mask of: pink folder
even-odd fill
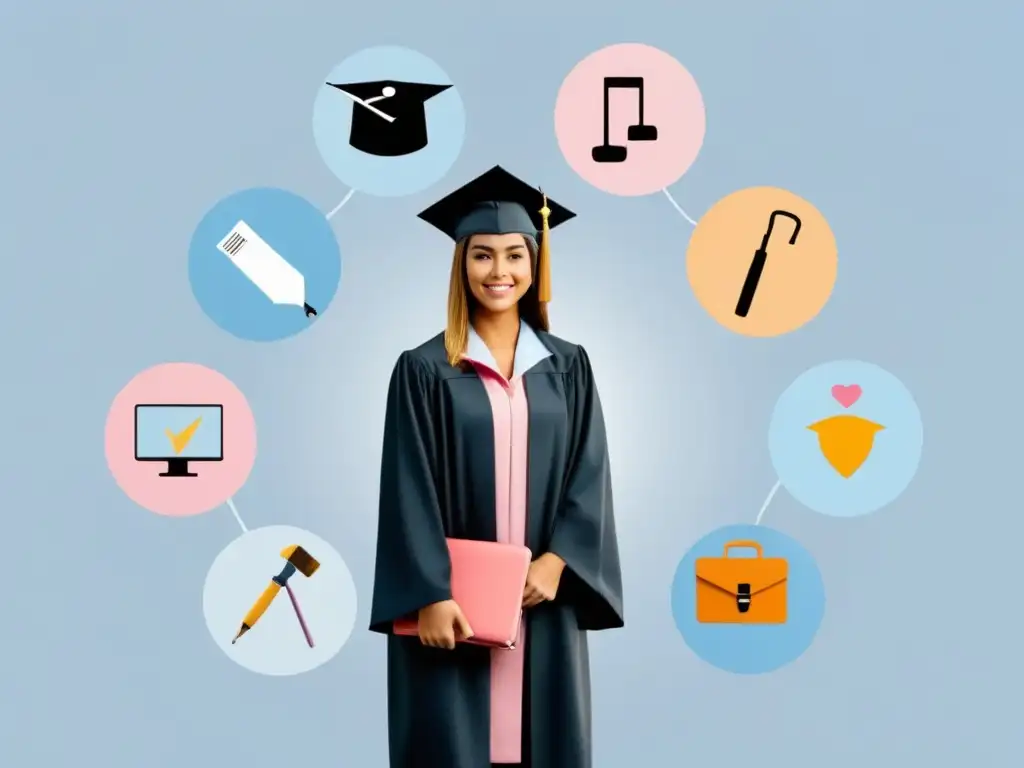
[[[522,599],[532,555],[528,548],[510,544],[460,539],[447,539],[451,563],[451,580],[452,598],[460,607],[474,632],[474,638],[459,641],[493,648],[514,649],[522,617]],[[418,635],[418,619],[414,616],[395,621],[393,629],[396,635]]]

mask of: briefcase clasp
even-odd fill
[[[745,613],[749,611],[751,600],[751,585],[748,583],[741,583],[737,585],[737,608],[740,613]]]

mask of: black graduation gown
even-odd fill
[[[417,639],[390,634],[393,621],[433,602],[450,599],[450,565],[445,537],[496,541],[493,413],[484,385],[470,366],[464,370],[448,365],[442,334],[399,357],[390,382],[384,433],[375,578],[370,629],[388,635],[388,706],[391,768],[490,768],[490,650],[461,644],[454,651],[426,648]],[[527,611],[523,763],[534,768],[592,768],[589,662],[586,631],[618,628],[624,625],[621,574],[614,521],[606,431],[590,363],[584,349],[538,330],[537,337],[552,354],[523,375],[529,408],[527,545],[535,556],[552,551],[566,562],[557,598]]]

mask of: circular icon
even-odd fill
[[[402,196],[422,191],[442,178],[458,158],[465,136],[465,111],[461,98],[448,75],[428,57],[410,49],[386,46],[366,49],[350,57],[334,68],[319,86],[314,106],[313,127],[315,142],[326,165],[345,184],[363,193],[387,197]]]
[[[771,337],[791,332],[813,319],[827,303],[836,281],[838,258],[835,240],[827,221],[813,205],[786,190],[769,187],[756,187],[735,192],[719,201],[701,218],[692,234],[687,251],[687,274],[698,301],[717,322],[736,333],[754,337]]]
[[[910,392],[895,376],[872,364],[855,361],[839,361],[818,366],[802,374],[781,396],[773,413],[769,433],[769,446],[772,462],[783,486],[798,501],[819,513],[840,517],[851,517],[871,513],[894,501],[908,486],[919,466],[923,443],[923,429],[920,413]]]
[[[169,363],[151,367],[136,376],[118,393],[108,413],[105,432],[105,449],[108,466],[120,488],[136,503],[154,513],[176,517],[197,515],[222,505],[242,487],[251,472],[256,456],[256,430],[253,415],[243,394],[223,374],[194,363]]]
[[[249,531],[230,543],[216,558],[207,575],[203,593],[203,610],[207,626],[216,644],[236,663],[256,673],[273,676],[291,676],[315,669],[334,657],[350,637],[356,620],[357,596],[353,579],[344,561],[334,548],[321,538],[301,529],[288,526],[270,526]]]
[[[336,294],[341,274],[341,259],[335,234],[324,214],[297,195],[279,189],[257,188],[236,193],[220,201],[202,219],[193,235],[189,251],[189,277],[194,295],[205,313],[220,327],[239,338],[252,341],[272,341],[287,338],[311,326],[328,307]]]
[[[682,560],[674,578],[671,597],[674,620],[687,645],[703,660],[723,670],[738,674],[760,674],[776,670],[800,657],[810,646],[823,620],[825,608],[825,588],[814,558],[798,542],[783,533],[757,525],[734,525],[718,529],[698,541]]]
[[[703,99],[693,76],[670,55],[652,46],[631,43],[614,45],[592,53],[576,65],[563,82],[558,95],[555,110],[555,130],[559,146],[567,162],[578,175],[598,189],[618,196],[637,196],[651,194],[674,184],[694,164],[704,139],[706,123]]]

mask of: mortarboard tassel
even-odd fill
[[[541,192],[543,199],[543,206],[540,210],[542,221],[541,241],[539,245],[538,262],[537,268],[538,272],[537,280],[539,301],[545,303],[551,300],[550,254],[549,241],[549,224],[548,219],[551,212],[547,204],[547,197]]]

